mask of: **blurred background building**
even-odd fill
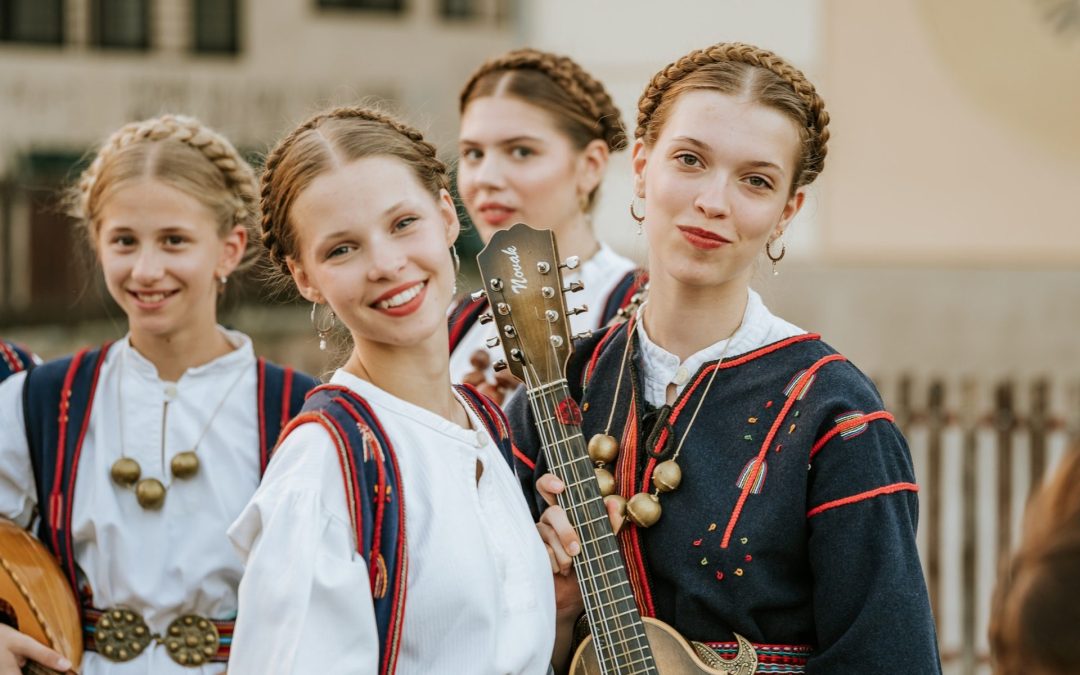
[[[832,118],[827,167],[789,236],[779,278],[762,271],[756,285],[776,313],[819,333],[877,379],[908,430],[922,483],[924,555],[949,668],[959,673],[985,668],[987,600],[997,561],[1013,540],[1028,489],[1080,433],[1080,209],[1080,3],[1076,0],[687,0],[380,0],[0,0],[0,334],[25,342],[48,357],[122,333],[122,315],[111,307],[83,244],[56,207],[57,189],[76,175],[86,152],[124,122],[165,112],[192,113],[225,133],[254,158],[301,119],[324,105],[376,98],[405,113],[454,160],[458,89],[480,60],[525,44],[572,55],[608,85],[632,130],[637,98],[651,73],[691,49],[724,40],[748,41],[773,49],[801,66],[822,91]],[[252,334],[261,352],[319,373],[327,368],[302,308],[262,298],[257,280],[231,299],[224,319]],[[595,224],[622,252],[642,260],[645,252],[625,209],[630,200],[629,159],[625,152],[612,163]]]

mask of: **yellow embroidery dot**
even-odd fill
[[[741,543],[745,545],[746,544],[748,543],[748,538],[746,537],[742,537],[740,540]]]
[[[744,573],[742,568],[738,568],[735,570],[735,574],[738,576],[743,576]]]
[[[710,532],[715,530],[717,526],[716,525],[715,523],[710,524],[710,525],[708,529]]]
[[[702,558],[700,564],[703,565],[703,566],[708,564],[708,562],[707,558]]]
[[[796,428],[796,426],[795,424],[791,424],[789,428],[789,433],[793,433]]]
[[[754,424],[757,422],[758,418],[756,417],[750,417],[748,420],[749,423]]]
[[[589,407],[589,402],[585,402],[582,406],[582,410],[584,411],[588,411]]]

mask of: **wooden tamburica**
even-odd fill
[[[0,518],[0,622],[11,626],[65,656],[73,665],[73,672],[77,672],[83,652],[82,630],[79,610],[74,595],[66,578],[57,562],[42,543],[11,521]],[[28,661],[22,672],[32,675],[51,675],[58,672]]]

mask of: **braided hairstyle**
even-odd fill
[[[811,82],[796,68],[773,52],[745,43],[721,43],[693,51],[665,67],[654,76],[639,99],[637,125],[634,136],[649,146],[655,143],[677,97],[684,91],[705,89],[744,97],[788,115],[799,129],[802,146],[791,188],[792,194],[799,187],[811,184],[822,170],[827,150],[829,114]]]
[[[101,209],[113,192],[129,181],[152,178],[178,189],[201,203],[217,216],[222,237],[238,225],[248,231],[248,245],[238,269],[246,269],[256,261],[261,252],[256,239],[258,216],[257,182],[252,168],[227,139],[192,117],[180,115],[165,115],[125,125],[108,137],[75,185],[69,189],[65,199],[66,211],[83,227],[91,242],[96,241]]]
[[[312,116],[275,145],[268,156],[261,178],[261,195],[262,217],[261,240],[277,270],[288,278],[289,271],[286,259],[299,259],[295,228],[290,221],[290,211],[297,197],[315,178],[338,165],[373,156],[387,156],[399,159],[411,168],[421,184],[437,198],[441,190],[449,190],[447,167],[437,156],[436,148],[424,139],[419,131],[388,115],[369,108],[355,106],[335,108]]]
[[[518,49],[486,61],[473,74],[460,93],[460,111],[463,115],[469,103],[476,99],[489,96],[510,96],[539,107],[551,114],[558,128],[564,132],[578,150],[582,150],[592,141],[601,139],[612,153],[627,147],[627,137],[620,113],[603,85],[569,57],[531,49]],[[589,207],[593,205],[596,189],[589,196]]]

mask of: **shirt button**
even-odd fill
[[[680,366],[677,370],[672,380],[677,386],[681,386],[685,384],[688,380],[690,375],[688,370],[684,366]]]
[[[178,389],[174,383],[167,383],[164,388],[164,395],[166,399],[171,401],[176,397],[178,393]]]
[[[476,433],[476,437],[475,442],[477,448],[481,448],[485,446],[488,438],[487,432],[479,429]]]

